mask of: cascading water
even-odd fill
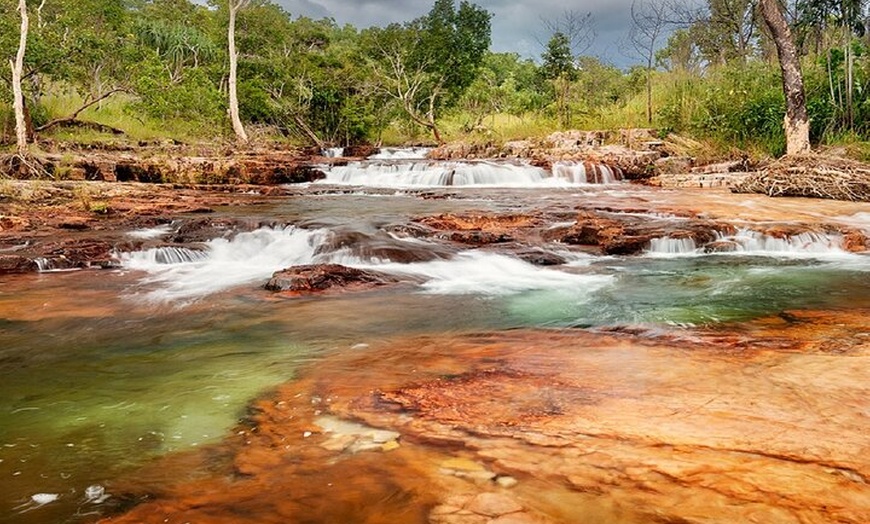
[[[552,167],[553,176],[562,178],[576,184],[612,184],[623,180],[622,171],[618,168],[611,167],[605,164],[574,161],[560,161],[554,163]]]
[[[327,233],[321,230],[308,230],[288,227],[284,228],[262,228],[254,231],[241,233],[230,239],[220,238],[207,242],[202,251],[170,247],[155,248],[144,251],[122,254],[120,258],[124,268],[145,271],[150,275],[143,283],[159,286],[148,294],[149,298],[156,300],[188,300],[246,283],[265,280],[276,271],[295,265],[312,263],[315,259],[315,253]]]
[[[853,256],[843,250],[843,239],[841,235],[810,232],[787,236],[773,236],[741,227],[735,234],[717,233],[715,242],[699,247],[692,238],[678,238],[664,237],[652,239],[646,252],[647,256],[660,257],[685,256],[700,256],[712,254],[729,254],[771,256],[783,258],[805,258],[848,257]]]
[[[431,187],[454,186],[501,186],[524,187],[548,184],[554,185],[555,180],[545,170],[529,166],[506,163],[484,162],[440,162],[420,160],[416,161],[370,161],[350,164],[345,166],[335,166],[325,171],[327,176],[321,183],[344,184],[384,187]]]
[[[807,232],[794,235],[778,237],[765,234],[741,227],[734,235],[719,235],[718,241],[732,247],[733,251],[746,254],[799,255],[812,255],[843,254],[843,240],[842,235]]]
[[[599,163],[562,161],[554,164],[551,172],[528,164],[492,161],[441,161],[425,160],[428,149],[418,149],[385,149],[363,162],[356,162],[343,166],[332,166],[324,169],[328,177],[320,183],[345,184],[384,187],[435,187],[458,186],[528,187],[580,185],[591,184],[614,184],[622,179],[621,170]]]
[[[431,148],[423,147],[418,147],[414,148],[381,148],[378,153],[370,156],[369,158],[375,160],[397,160],[420,159],[425,159],[431,150]]]
[[[339,158],[344,156],[345,149],[342,147],[333,147],[331,148],[326,148],[321,151],[321,155],[326,158]]]
[[[683,255],[693,255],[697,253],[698,249],[694,239],[690,238],[676,238],[665,237],[652,239],[647,254],[651,256],[661,256],[665,257]]]

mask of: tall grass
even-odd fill
[[[225,134],[224,130],[190,120],[153,118],[131,110],[131,104],[134,100],[133,96],[123,93],[118,93],[80,113],[78,119],[100,124],[121,130],[128,140],[140,141],[174,139],[184,142],[221,138]],[[52,119],[67,117],[85,104],[85,100],[77,93],[69,91],[57,91],[40,98],[40,104],[45,112],[44,118],[46,122]],[[78,127],[66,128],[59,127],[49,131],[49,136],[62,140],[72,140],[85,143],[100,141],[115,137],[110,133]]]

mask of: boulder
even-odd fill
[[[267,290],[281,292],[310,293],[324,291],[335,288],[361,287],[366,288],[397,282],[396,278],[382,273],[358,269],[336,264],[316,264],[296,266],[275,273],[265,287]]]

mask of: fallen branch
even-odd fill
[[[35,129],[35,132],[40,133],[57,126],[73,126],[88,127],[103,131],[108,131],[114,134],[125,134],[122,130],[102,124],[79,120],[77,116],[87,109],[101,102],[116,93],[121,92],[127,92],[127,90],[122,88],[117,88],[109,91],[93,100],[86,103],[75,111],[69,116],[53,120]]]

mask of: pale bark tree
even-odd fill
[[[27,152],[27,128],[25,114],[24,101],[22,87],[22,80],[29,23],[26,2],[26,0],[19,0],[18,10],[21,18],[19,47],[14,61],[10,60],[10,64],[12,71],[13,104],[16,126],[17,148],[19,155],[24,156]]]
[[[809,125],[803,81],[798,53],[790,30],[778,0],[760,0],[760,8],[762,16],[771,33],[776,47],[782,75],[783,90],[786,102],[786,110],[784,122],[787,155],[804,154],[810,152]]]
[[[240,118],[239,111],[237,89],[237,71],[238,53],[236,49],[235,38],[235,28],[236,16],[239,10],[247,6],[251,0],[229,0],[228,46],[229,58],[229,77],[228,81],[229,101],[229,113],[231,120],[233,129],[239,141],[246,143],[248,142],[248,137]]]
[[[655,58],[662,39],[667,36],[668,28],[674,23],[668,17],[670,13],[670,7],[662,0],[633,0],[630,10],[632,26],[629,32],[629,41],[636,54],[644,60],[646,72],[646,110],[647,124],[651,126],[653,117],[652,96],[652,74],[655,67]]]

